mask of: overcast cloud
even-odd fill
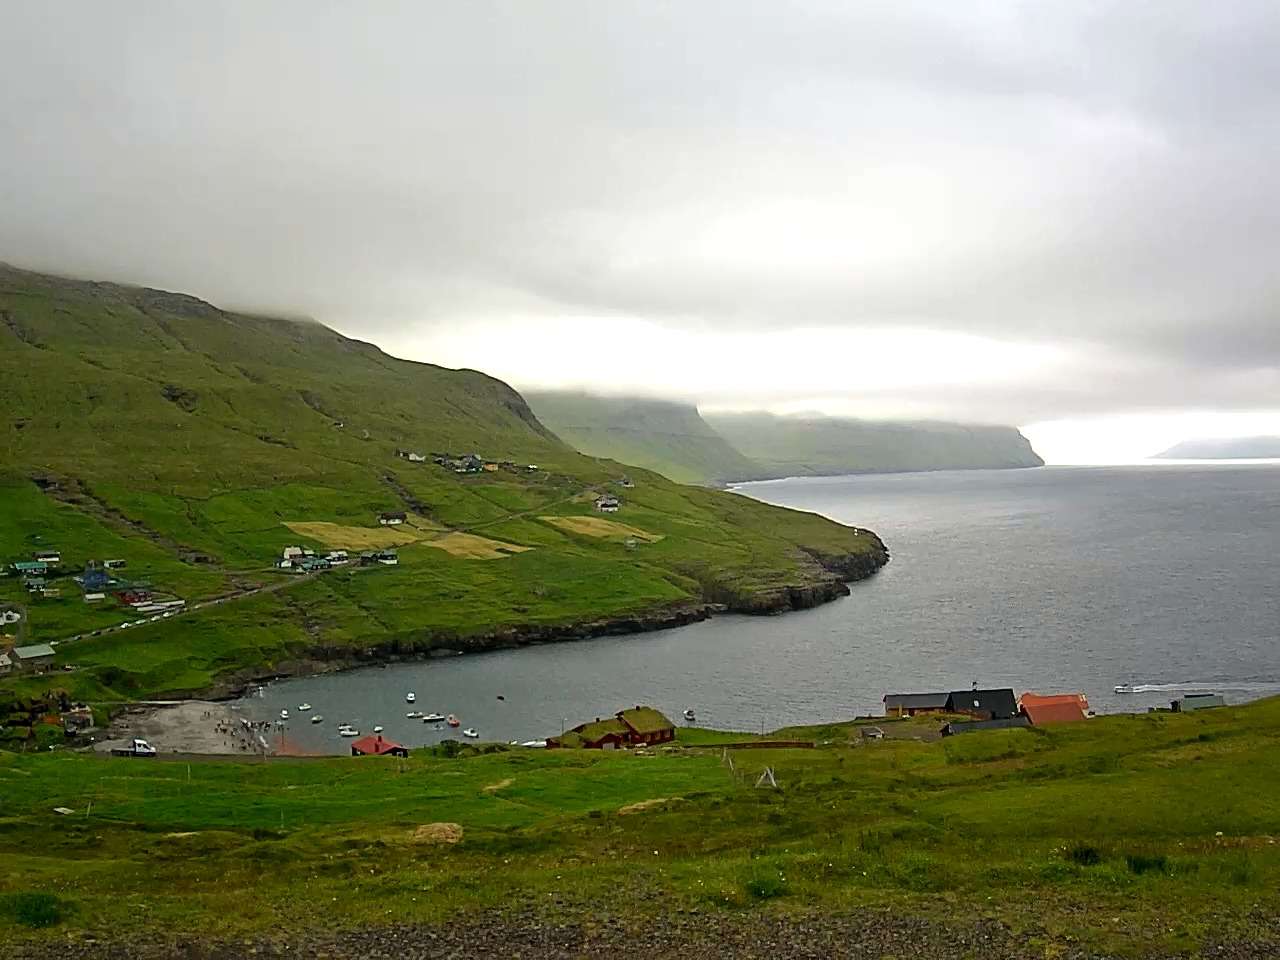
[[[329,3],[0,2],[0,258],[21,265],[181,289],[227,305],[307,314],[406,357],[485,369],[523,385],[567,384],[681,394],[711,405],[961,417],[1020,423],[1144,411],[1271,410],[1280,407],[1280,56],[1280,7],[1271,2],[972,3],[582,2]]]

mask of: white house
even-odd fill
[[[620,504],[618,498],[611,495],[605,495],[597,498],[595,502],[596,509],[601,512],[613,513],[618,511]]]
[[[404,523],[407,518],[406,514],[402,512],[384,512],[379,515],[379,523],[382,525],[399,525]]]

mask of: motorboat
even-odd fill
[[[683,712],[684,719],[687,721],[694,721],[696,718],[694,710],[690,709],[685,709]]]
[[[301,704],[297,708],[300,713],[308,711],[312,709],[312,705],[305,702]]]
[[[456,716],[452,714],[449,714],[445,721],[448,725],[448,726],[456,728],[456,727],[460,726],[460,722]]]
[[[406,713],[406,718],[411,719],[418,719],[423,717],[422,712],[418,711],[411,711]]]
[[[1132,694],[1136,692],[1133,684],[1122,684],[1114,686],[1114,692],[1118,694]]]
[[[318,714],[311,716],[310,721],[311,723],[316,724],[323,722],[323,716]]]
[[[416,694],[413,692],[408,692],[405,697],[406,702],[410,703],[414,703],[416,700]]]
[[[344,724],[339,727],[338,733],[341,737],[355,737],[359,735],[359,730],[348,724]]]
[[[547,748],[547,740],[530,740],[520,743],[520,746],[527,748]]]
[[[373,732],[376,734],[383,732],[383,726],[379,725],[375,725],[373,728]]]
[[[282,709],[279,715],[281,720],[287,720],[289,717],[289,711],[286,709]]]
[[[462,731],[462,735],[469,738],[475,739],[479,737],[478,731],[473,728],[468,728]]]
[[[440,723],[446,720],[445,716],[433,712],[421,716],[424,723]]]

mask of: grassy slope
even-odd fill
[[[1044,463],[1015,428],[935,422],[884,422],[837,418],[798,416],[781,417],[763,413],[731,414],[705,414],[707,423],[745,456],[760,464],[767,476],[820,475],[860,472],[1040,466]]]
[[[832,579],[809,555],[871,555],[880,549],[873,537],[816,517],[670,482],[655,474],[581,456],[548,432],[511,388],[484,375],[398,360],[318,325],[230,314],[180,294],[54,279],[0,266],[0,562],[23,557],[37,546],[57,546],[72,571],[91,558],[128,558],[128,575],[195,600],[287,578],[270,569],[282,546],[300,541],[284,521],[327,521],[367,527],[380,510],[414,508],[439,524],[537,548],[506,560],[468,561],[420,544],[401,549],[401,567],[339,571],[182,618],[61,645],[59,659],[86,667],[57,680],[77,695],[106,700],[201,688],[238,671],[267,671],[302,655],[347,655],[374,647],[421,648],[508,627],[638,614],[714,597],[745,597],[784,585],[815,585]],[[618,519],[665,537],[636,548],[564,532],[537,517],[591,513],[590,491],[607,489],[624,472],[636,479]],[[130,616],[118,607],[88,607],[68,579],[61,599],[31,602],[29,641],[82,635]],[[396,449],[467,452],[539,466],[461,478],[433,464],[410,464],[393,456]],[[0,602],[27,601],[19,581],[0,578]],[[60,478],[61,498],[41,493],[30,479],[43,474]],[[0,691],[35,692],[48,680],[0,680]],[[213,556],[210,565],[181,562],[192,549]]]
[[[854,724],[778,732],[819,738],[819,749],[740,751],[735,779],[714,747],[643,757],[572,751],[397,760],[142,762],[63,754],[0,756],[0,892],[53,891],[69,913],[64,925],[127,938],[136,927],[222,936],[333,925],[446,919],[481,908],[556,903],[559,915],[587,919],[604,899],[613,913],[640,915],[656,909],[744,910],[768,899],[788,910],[886,905],[936,916],[994,916],[1037,935],[1045,957],[1079,940],[1098,949],[1162,955],[1249,927],[1251,913],[1275,911],[1280,878],[1274,798],[1280,787],[1280,698],[1251,705],[1187,715],[1116,716],[1046,730],[989,732],[930,744],[909,738],[913,720],[892,724],[902,738],[862,745]],[[466,838],[456,847],[423,846],[411,840],[416,826],[437,820],[462,823]],[[754,777],[767,764],[776,770],[780,791],[753,789]],[[617,814],[624,804],[679,797],[632,816]],[[0,937],[27,935],[4,911],[0,895]],[[711,744],[724,735],[682,730],[690,745]],[[59,818],[55,805],[76,811]]]
[[[751,478],[761,475],[760,467],[742,455],[706,424],[693,404],[631,397],[609,397],[573,392],[526,392],[526,397],[538,418],[568,443],[584,453],[645,467],[679,482],[700,483]]]

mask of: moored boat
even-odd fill
[[[460,726],[460,722],[456,716],[450,713],[446,719],[446,723],[451,727],[456,727]]]
[[[422,719],[424,723],[440,723],[445,721],[445,716],[434,712],[422,715]]]
[[[414,703],[416,700],[416,694],[413,692],[408,692],[405,697],[406,702],[410,703]]]
[[[299,712],[304,712],[308,711],[312,709],[312,704],[305,702],[301,704],[297,708]]]
[[[311,723],[316,724],[321,723],[324,719],[322,715],[316,714],[310,718]]]
[[[462,735],[466,737],[474,739],[479,737],[478,731],[473,728],[467,728],[466,730],[462,731]]]
[[[411,711],[406,713],[406,718],[411,719],[417,719],[422,718],[423,714],[419,711]]]

